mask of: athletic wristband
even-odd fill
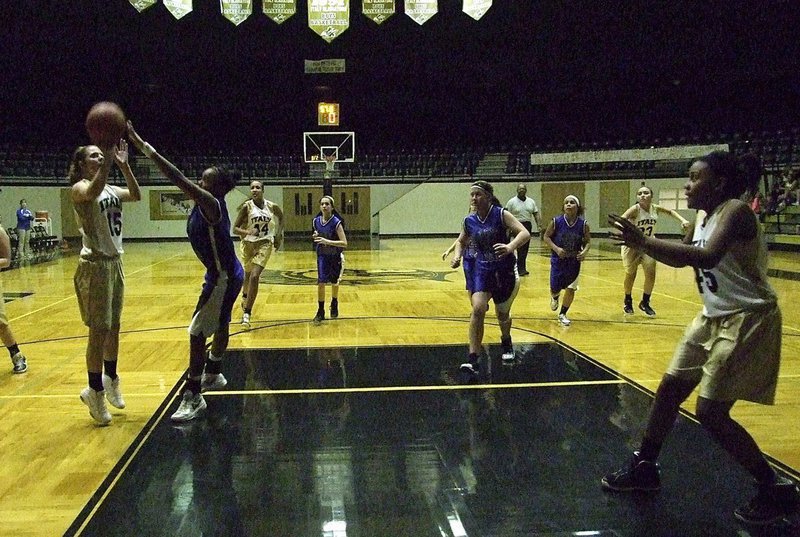
[[[148,143],[145,142],[143,146],[142,151],[147,158],[152,158],[152,157],[156,152],[156,151],[153,147],[153,146]]]

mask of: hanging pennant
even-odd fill
[[[346,30],[349,26],[349,0],[308,0],[308,24],[311,29],[329,43]]]
[[[362,0],[362,11],[363,15],[380,25],[383,22],[396,13],[395,0]]]
[[[129,0],[132,6],[140,13],[156,4],[158,0]]]
[[[405,12],[409,17],[420,25],[424,24],[426,22],[434,15],[438,12],[438,0],[405,0]]]
[[[265,15],[278,24],[282,23],[296,13],[296,0],[262,0],[262,10]]]
[[[236,26],[240,24],[252,14],[252,0],[220,0],[220,7],[222,15]]]
[[[180,19],[192,11],[192,0],[163,0],[164,5],[167,9],[176,19]]]
[[[476,20],[480,20],[483,16],[492,6],[492,0],[463,0],[463,11]]]

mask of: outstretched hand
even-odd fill
[[[125,139],[120,139],[119,143],[114,149],[114,157],[116,162],[120,165],[124,165],[128,163],[128,159],[129,155],[128,150],[128,145]]]
[[[142,152],[144,145],[144,141],[134,128],[132,123],[129,119],[127,122],[127,130],[129,139],[138,150]]]
[[[616,214],[612,213],[608,215],[608,223],[616,230],[611,232],[611,238],[619,244],[623,244],[627,246],[635,248],[640,247],[644,244],[646,238],[640,229],[634,225],[631,221]]]

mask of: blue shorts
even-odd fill
[[[490,293],[495,304],[503,303],[509,299],[513,294],[517,284],[516,261],[512,256],[512,264],[505,263],[501,265],[475,262],[472,269],[468,274],[465,266],[465,276],[467,279],[467,288],[471,293],[482,292],[486,292]]]
[[[344,256],[342,252],[331,255],[318,255],[317,259],[318,279],[318,283],[323,284],[327,283],[334,284],[339,284],[343,273],[344,261]]]
[[[565,259],[551,257],[550,288],[552,292],[560,291],[570,286],[579,276],[581,264],[576,258],[563,258]]]
[[[474,257],[466,258],[465,256],[462,260],[462,265],[465,278],[466,289],[472,292],[470,287],[472,280],[473,282],[476,260]]]
[[[191,335],[205,338],[209,337],[217,331],[219,327],[230,323],[233,306],[243,285],[243,276],[241,272],[230,274],[223,272],[215,277],[207,272],[205,278],[202,290],[189,329]]]

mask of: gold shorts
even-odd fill
[[[666,372],[673,376],[699,383],[701,396],[709,400],[729,402],[744,400],[762,404],[774,404],[780,361],[782,319],[780,309],[775,305],[763,310],[741,312],[718,318],[708,318],[700,313],[687,328]]]
[[[271,256],[273,249],[273,243],[268,240],[264,240],[256,242],[243,240],[239,243],[242,255],[242,264],[245,272],[251,272],[254,265],[265,267]]]
[[[82,320],[87,327],[119,328],[120,324],[124,292],[124,276],[121,258],[80,259],[74,278],[74,284]]]
[[[621,255],[624,269],[626,274],[635,273],[640,264],[645,268],[655,267],[656,263],[655,259],[645,254],[638,250],[623,245],[621,248]]]
[[[2,280],[0,278],[0,325],[4,326],[8,326],[8,321],[5,309],[5,304],[3,288],[2,284]]]

